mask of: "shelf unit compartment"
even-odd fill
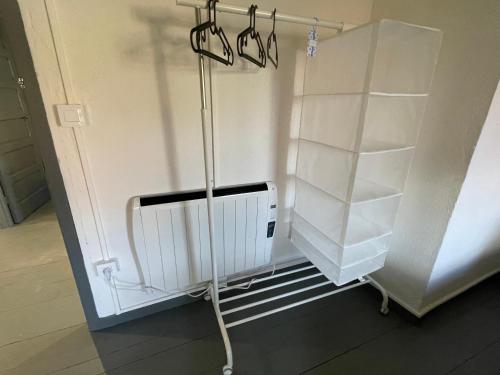
[[[306,79],[304,83],[304,95],[315,94],[356,93],[364,92],[369,61],[371,46],[376,28],[376,24],[369,24],[355,29],[342,32],[339,37],[335,37],[319,42],[319,49],[320,53],[313,59],[308,59],[306,70]]]
[[[292,225],[293,230],[298,232],[326,257],[332,262],[341,267],[343,264],[343,248],[322,233],[313,225],[307,222],[308,221],[295,212]]]
[[[383,267],[387,255],[387,251],[382,250],[372,257],[365,258],[358,262],[346,267],[342,267],[333,262],[321,252],[298,231],[294,228],[292,228],[291,237],[293,243],[325,276],[339,286],[368,274],[374,272]]]
[[[432,28],[419,26],[385,19],[378,22],[378,28],[370,81],[369,91],[376,92],[418,94],[425,94],[429,91],[441,44],[442,31]]]
[[[359,202],[387,197],[403,193],[404,187],[413,155],[413,149],[402,150],[387,152],[364,154],[360,154],[357,165],[356,173],[351,201],[354,202]]]
[[[340,149],[357,152],[369,153],[413,147],[416,143],[418,130],[426,102],[426,96],[405,96],[362,94],[352,94],[346,95],[336,94],[334,95],[310,95],[303,98],[300,138],[336,147]],[[361,123],[364,122],[362,136],[358,145],[356,141]],[[364,101],[366,101],[365,115],[361,122],[361,116]]]
[[[355,151],[356,140],[360,119],[363,99],[363,95],[359,94],[357,95],[318,95],[304,96],[303,99],[300,138],[328,145],[334,146],[341,149]]]
[[[399,206],[400,195],[390,197],[382,199],[352,204],[344,202],[303,180],[296,179],[296,196],[294,212],[307,221],[326,237],[340,246],[345,247],[368,241],[390,233]]]
[[[325,145],[302,140],[299,140],[299,149],[296,176],[300,179],[318,188],[344,202],[360,202],[394,196],[402,193],[413,152],[411,149],[389,152],[364,154],[360,154],[357,160],[357,168],[351,198],[349,194],[349,188],[356,161],[356,154]]]
[[[323,191],[300,179],[296,179],[296,190],[295,207],[294,211],[314,226],[326,236],[335,242],[340,243],[344,221],[345,212],[346,208],[346,204]]]
[[[348,152],[334,148],[325,145],[302,140],[299,140],[299,157],[297,163],[297,167],[296,176],[305,181],[344,201],[347,200],[350,178],[353,168],[355,156],[352,152]]]
[[[388,251],[392,234],[390,233],[359,244],[347,247],[343,247],[330,239],[299,215],[295,213],[292,228],[299,233],[319,251],[332,262],[341,268],[350,266],[365,259],[377,256],[382,251]]]
[[[428,94],[439,52],[442,36],[442,31],[436,29],[408,24],[402,22],[384,19],[372,24],[364,25],[344,32],[330,39],[320,42],[318,48],[320,52],[317,57],[308,61],[306,69],[306,80],[304,86],[304,94],[337,94],[374,92],[410,94]],[[369,73],[369,82],[366,81]]]
[[[345,237],[341,244],[345,247],[363,243],[388,234],[392,233],[392,230],[399,206],[401,195],[373,201],[359,203],[350,205],[347,222],[345,225]]]
[[[387,150],[401,149],[415,146],[419,127],[425,106],[426,100],[426,96],[397,96],[375,95],[367,95],[367,101],[363,132],[359,151],[367,153],[382,151]]]

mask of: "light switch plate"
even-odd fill
[[[60,125],[63,127],[80,127],[88,125],[84,106],[80,104],[67,104],[63,105],[56,105]]]

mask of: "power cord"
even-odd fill
[[[104,279],[108,286],[116,290],[124,290],[141,291],[147,293],[153,291],[158,291],[162,293],[169,293],[164,290],[151,286],[147,286],[143,283],[137,283],[125,281],[119,279],[113,276],[113,271],[111,267],[105,267],[102,272],[104,276]],[[129,284],[127,285],[121,285],[119,284]]]

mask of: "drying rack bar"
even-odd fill
[[[344,26],[343,22],[328,21],[319,19],[314,17],[305,17],[294,15],[278,12],[276,12],[275,20],[278,21],[299,24],[327,28],[342,31]],[[229,13],[248,16],[248,8],[218,2],[215,6],[217,12]],[[204,0],[177,0],[176,4],[180,6],[185,6],[200,9],[207,9],[207,2]],[[271,11],[256,9],[255,16],[259,18],[272,19],[273,12]]]
[[[293,274],[294,273],[300,272],[311,269],[316,267],[311,265],[312,266],[308,266],[294,269],[289,271],[277,273],[272,275],[260,278],[254,278],[249,282],[245,282],[228,286],[220,289],[219,294],[230,290],[239,289],[246,287],[251,284],[252,285],[256,284],[273,279]]]
[[[272,285],[268,287],[258,289],[223,299],[219,301],[220,304],[243,298],[249,296],[257,294],[271,290],[285,286],[315,278],[323,276],[322,273],[314,273],[316,274],[309,275],[296,279],[295,279],[278,284]]]
[[[302,300],[283,306],[257,314],[224,325],[226,328],[230,328],[268,316],[277,313],[302,305],[346,291],[371,282],[370,280],[361,278],[357,283],[353,284]],[[250,304],[243,308],[254,307],[250,305],[256,306],[263,303],[270,302],[277,299],[283,298],[312,289],[319,286],[317,283],[316,285],[300,289],[265,300],[258,301],[254,304]],[[331,284],[331,282],[325,282],[320,286]],[[228,314],[229,310],[222,312],[222,315]],[[238,311],[236,307],[231,313]]]
[[[236,312],[244,310],[250,308],[263,304],[276,300],[284,298],[300,293],[318,288],[324,286],[328,285],[333,283],[330,281],[325,281],[310,286],[285,293],[279,295],[248,304],[244,305],[231,309],[222,311],[221,315],[227,315]]]

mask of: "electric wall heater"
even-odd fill
[[[199,283],[211,280],[211,257],[209,247],[209,235],[206,196],[206,190],[200,190],[134,198],[133,213],[134,240],[145,284],[165,291],[186,290]],[[214,198],[215,246],[218,263],[218,276],[223,278],[234,274],[253,270],[270,263],[277,211],[277,189],[273,182],[218,188],[213,190]]]

